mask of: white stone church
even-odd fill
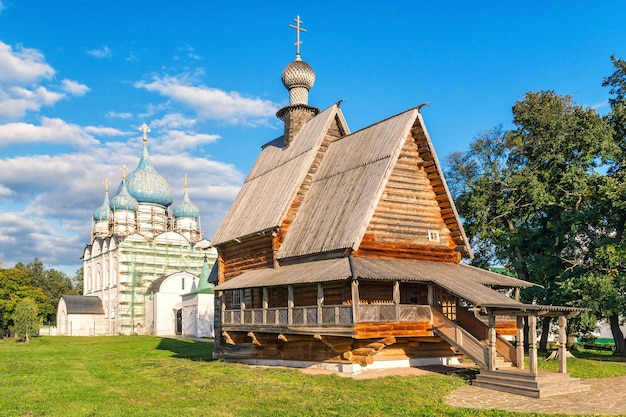
[[[198,207],[188,198],[186,176],[182,201],[172,207],[173,193],[165,178],[157,172],[150,160],[147,144],[148,127],[144,124],[140,129],[143,133],[144,148],[137,168],[127,175],[123,166],[123,176],[115,196],[109,200],[108,181],[105,181],[105,194],[103,204],[94,211],[90,241],[83,253],[84,293],[92,305],[95,296],[102,302],[101,312],[93,308],[85,310],[82,297],[62,297],[57,314],[58,335],[113,335],[126,334],[185,335],[199,337],[213,337],[213,289],[207,278],[218,254],[209,241],[202,237]]]

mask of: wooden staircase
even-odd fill
[[[489,371],[482,369],[471,385],[536,398],[541,398],[558,395],[588,391],[590,387],[581,383],[579,378],[571,378],[569,374],[550,372],[541,372],[537,375],[532,375],[527,372],[513,369],[505,370]]]
[[[514,354],[514,348],[507,342],[496,343],[496,349],[498,353],[495,370],[487,370],[489,359],[488,347],[480,340],[458,324],[450,320],[439,311],[433,308],[432,312],[433,324],[433,331],[448,343],[475,362],[481,369],[472,384],[476,386],[536,398],[541,398],[556,395],[587,391],[591,387],[581,384],[579,378],[571,378],[569,374],[549,372],[541,372],[537,375],[532,375],[527,371],[519,370],[511,360]],[[470,328],[477,325],[472,322]],[[477,333],[475,327],[473,333]]]

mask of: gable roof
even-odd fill
[[[65,295],[61,296],[65,304],[67,314],[104,314],[102,302],[100,298],[96,296]]]
[[[309,190],[278,252],[277,259],[297,257],[344,249],[357,250],[370,222],[401,151],[409,135],[417,135],[421,146],[419,150],[429,171],[429,177],[437,180],[437,187],[433,187],[444,220],[456,245],[471,255],[471,251],[459,217],[457,213],[431,142],[418,109],[414,108],[332,142],[326,152]]]
[[[279,227],[293,201],[298,190],[304,179],[333,120],[338,116],[347,131],[347,126],[338,105],[335,104],[319,114],[305,124],[290,146],[283,148],[283,138],[279,138],[264,146],[259,157],[251,170],[234,202],[214,235],[212,242],[215,246],[240,238]]]

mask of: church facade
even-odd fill
[[[215,283],[216,319],[215,357],[252,364],[320,367],[351,373],[380,368],[454,363],[461,355],[472,359],[482,370],[474,384],[510,391],[516,382],[492,382],[521,374],[530,388],[522,393],[530,396],[548,395],[537,370],[536,317],[546,315],[559,316],[561,337],[565,334],[565,317],[579,313],[579,308],[525,304],[519,301],[520,290],[534,284],[467,265],[460,260],[473,255],[422,116],[421,105],[351,133],[338,102],[323,110],[308,105],[308,94],[315,81],[314,69],[300,58],[300,21],[297,17],[296,59],[284,68],[281,81],[289,93],[290,103],[276,114],[284,123],[284,134],[263,146],[260,154],[213,240],[219,256],[210,278]],[[519,373],[524,367],[524,336],[522,319],[529,321],[530,373]],[[559,363],[564,382],[566,378],[564,359]],[[565,344],[560,345],[561,357],[565,358]]]
[[[104,202],[94,211],[90,242],[83,252],[84,296],[99,297],[102,303],[102,319],[92,326],[93,334],[113,335],[124,334],[142,334],[171,335],[184,333],[182,296],[209,284],[200,282],[202,272],[211,269],[216,257],[216,252],[209,241],[202,237],[198,207],[190,200],[187,190],[186,175],[182,200],[173,206],[173,193],[165,178],[155,170],[150,159],[147,143],[148,126],[142,125],[144,148],[137,168],[127,175],[124,166],[123,177],[113,198],[109,199],[108,180],[106,184]],[[58,323],[58,328],[71,329],[69,323]],[[186,323],[188,329],[197,327],[197,323]],[[59,315],[59,321],[68,319]],[[205,272],[204,280],[209,275]]]

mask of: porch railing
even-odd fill
[[[223,310],[222,321],[223,325],[240,325],[295,326],[349,326],[355,324],[352,305],[326,305],[324,306],[308,306],[272,308],[259,308],[227,310]],[[431,308],[426,305],[404,305],[382,304],[378,305],[366,304],[359,304],[356,322],[419,322],[424,321],[431,322],[432,318]]]

